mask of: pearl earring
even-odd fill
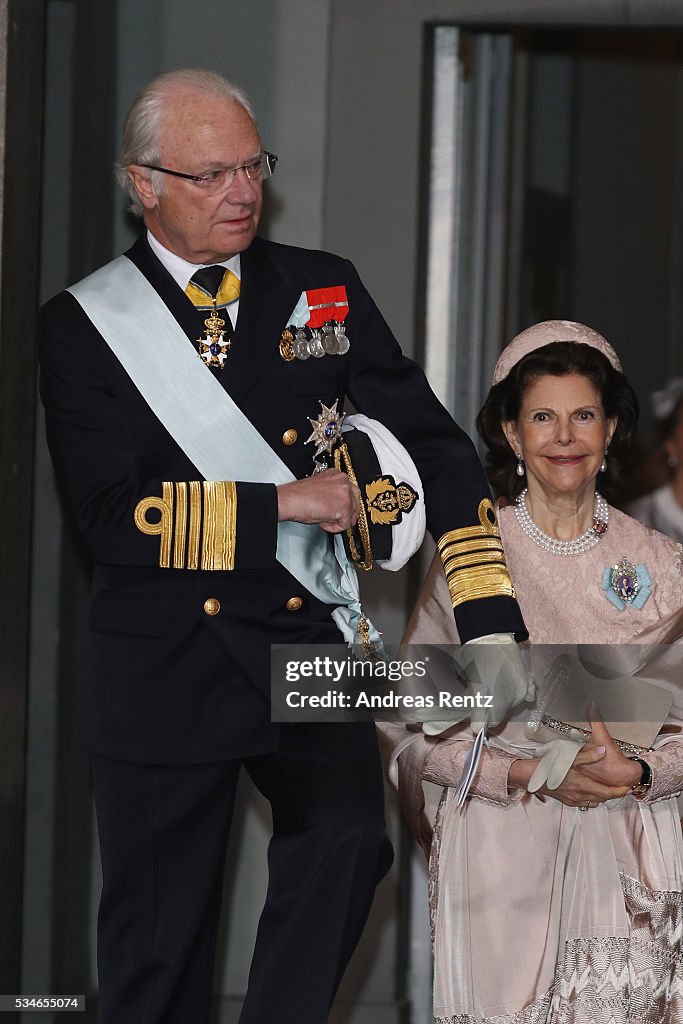
[[[606,461],[607,453],[607,449],[606,449],[601,463],[599,468],[599,472],[605,473],[607,469],[607,459]]]
[[[523,459],[521,453],[516,456],[517,460],[516,473],[519,477],[523,477],[525,474],[525,469]]]

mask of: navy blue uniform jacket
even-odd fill
[[[277,499],[274,484],[236,482],[235,569],[218,571],[159,567],[159,537],[146,535],[134,525],[134,508],[143,497],[162,495],[162,481],[201,481],[200,474],[155,416],[75,299],[64,291],[47,303],[41,313],[41,393],[47,416],[48,442],[65,500],[94,561],[88,661],[88,740],[92,753],[139,762],[193,763],[247,756],[275,748],[278,733],[268,717],[270,643],[341,642],[330,616],[332,608],[313,597],[276,561]],[[349,398],[357,410],[383,422],[409,449],[423,480],[429,528],[434,537],[477,522],[477,507],[489,491],[472,443],[434,397],[420,368],[404,355],[350,262],[333,255],[281,245],[256,238],[241,258],[242,289],[234,341],[219,380],[262,435],[299,479],[311,473],[310,423],[321,407]],[[346,355],[285,362],[278,351],[281,333],[302,291],[344,284],[350,305],[345,327],[352,346]],[[500,596],[464,602],[455,611],[461,640],[497,631],[526,635],[517,604],[511,597]],[[193,344],[202,328],[195,309],[141,238],[126,254],[152,283]],[[208,615],[203,607],[210,596],[221,602],[218,614]],[[284,445],[283,433],[293,427],[299,436],[295,444]],[[286,608],[291,596],[304,599],[297,610]]]

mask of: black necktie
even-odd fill
[[[225,324],[224,331],[226,338],[232,339],[234,335],[232,322],[226,307],[238,299],[240,290],[240,281],[232,272],[220,265],[212,265],[198,269],[192,276],[186,290],[186,294],[201,314],[205,310],[221,310]]]
[[[211,300],[216,298],[227,270],[223,266],[217,265],[202,267],[192,275],[191,282],[197,286],[210,297]]]

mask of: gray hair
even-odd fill
[[[229,99],[239,104],[255,122],[255,116],[251,102],[243,90],[216,72],[199,69],[178,69],[160,75],[143,88],[136,97],[126,117],[123,130],[122,149],[115,166],[115,172],[118,183],[131,199],[129,210],[137,216],[142,216],[143,208],[127,170],[130,164],[153,164],[159,162],[161,121],[169,95],[177,88],[185,88]],[[157,195],[163,194],[163,174],[150,170],[149,175],[154,190]]]

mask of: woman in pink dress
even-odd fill
[[[530,749],[523,712],[492,732],[464,807],[459,807],[454,793],[473,737],[468,725],[459,725],[440,738],[397,725],[380,725],[390,778],[397,786],[411,826],[430,856],[430,900],[435,961],[434,1010],[437,1024],[654,1024],[683,1021],[683,847],[676,797],[683,789],[683,646],[663,646],[683,634],[683,548],[609,506],[596,489],[625,455],[637,418],[637,403],[611,346],[599,334],[579,324],[552,320],[523,332],[503,351],[478,425],[487,445],[491,482],[499,495],[498,522],[513,583],[533,644],[613,644],[627,672],[654,681],[673,695],[672,712],[650,749],[634,761],[612,740],[597,712],[592,712],[592,737],[583,749],[574,745],[559,786],[526,790],[532,776],[545,770],[537,749]],[[448,586],[437,555],[408,628],[409,643],[457,643]]]

